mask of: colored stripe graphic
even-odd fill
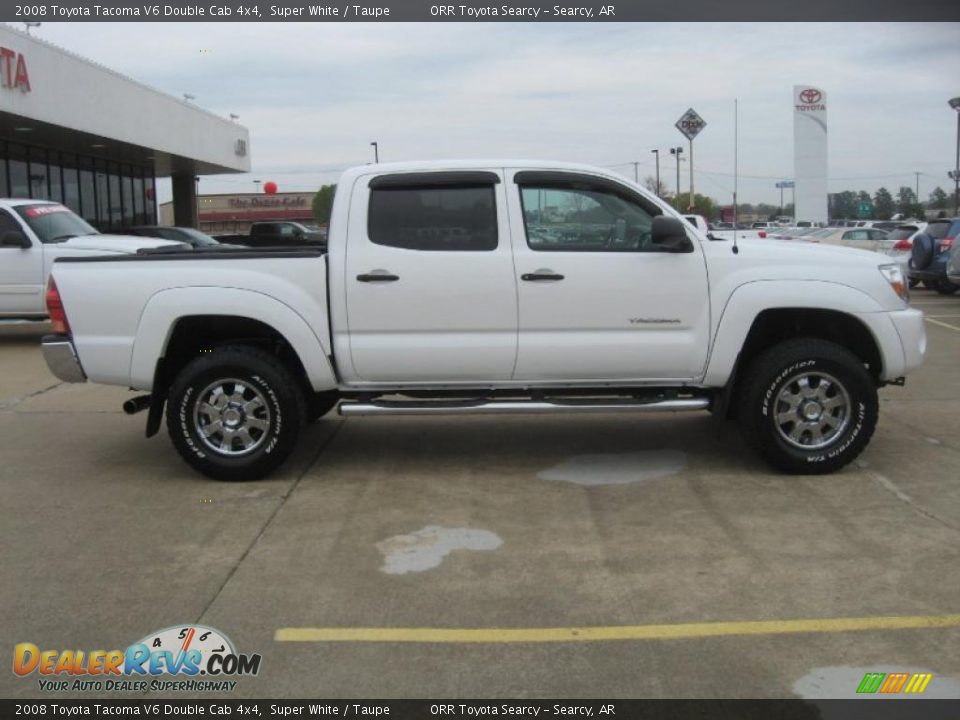
[[[923,693],[932,678],[932,673],[912,673],[902,672],[886,674],[887,673],[866,673],[855,691],[859,694],[872,694],[876,693],[887,694],[909,693],[914,694]]]

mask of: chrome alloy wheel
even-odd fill
[[[231,378],[217,380],[206,387],[197,397],[193,411],[193,421],[202,442],[211,450],[223,455],[238,456],[252,452],[266,439],[271,425],[270,408],[261,392],[246,381]]]
[[[785,383],[777,396],[773,413],[776,427],[781,437],[792,446],[805,450],[824,448],[834,442],[845,430],[850,420],[851,404],[848,393],[841,383],[831,375],[820,372],[805,372],[794,376]]]

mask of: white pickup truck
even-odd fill
[[[343,173],[334,202],[327,249],[159,252],[97,258],[61,258],[55,263],[48,293],[55,333],[42,341],[49,367],[63,380],[116,384],[148,392],[125,403],[128,413],[148,408],[147,436],[157,433],[165,410],[172,442],[190,465],[211,477],[234,481],[262,477],[288,457],[302,427],[338,404],[340,415],[376,415],[705,410],[740,420],[747,441],[775,466],[789,473],[826,473],[846,464],[866,447],[878,418],[877,388],[902,379],[921,364],[926,345],[922,313],[908,306],[905,279],[891,258],[859,250],[764,241],[711,241],[646,190],[602,169],[558,163],[457,161],[363,166]]]
[[[63,205],[48,201],[24,199],[0,199],[0,320],[11,319],[39,320],[46,317],[47,311],[44,299],[44,291],[53,262],[58,258],[97,255],[108,253],[136,253],[139,249],[178,245],[170,241],[151,238],[127,237],[103,235]]]

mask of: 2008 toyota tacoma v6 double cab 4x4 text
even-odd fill
[[[905,279],[888,257],[859,250],[754,240],[736,243],[706,238],[663,202],[630,181],[601,169],[559,163],[458,161],[364,166],[344,172],[334,202],[327,250],[147,252],[131,256],[58,259],[47,297],[56,332],[42,341],[49,364],[62,379],[117,384],[148,392],[125,403],[129,413],[148,408],[147,436],[158,432],[165,405],[168,430],[177,449],[191,466],[216,479],[239,480],[262,477],[288,457],[303,426],[338,405],[341,415],[709,410],[739,420],[747,441],[775,466],[790,473],[825,473],[843,466],[864,449],[878,420],[878,387],[899,382],[922,362],[926,341],[922,313],[908,306]]]

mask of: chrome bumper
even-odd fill
[[[51,372],[60,380],[73,383],[86,381],[86,377],[83,371],[71,341],[63,336],[59,335],[47,335],[42,338],[41,345],[44,358]]]

